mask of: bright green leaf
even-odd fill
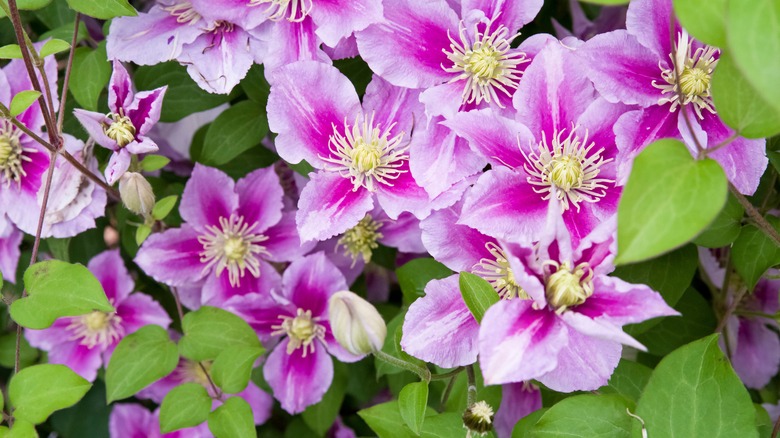
[[[741,222],[744,215],[744,209],[736,198],[732,195],[730,195],[724,208],[708,228],[693,240],[694,244],[710,248],[718,248],[727,246],[734,242],[739,235],[741,230]]]
[[[23,369],[11,379],[8,390],[9,404],[14,407],[13,417],[35,424],[39,424],[45,421],[55,411],[69,407],[78,402],[93,385],[64,365],[44,364],[33,366]]]
[[[109,302],[100,283],[90,271],[82,265],[71,264],[55,260],[51,260],[37,263],[29,268],[24,275],[24,283],[28,293],[27,297],[16,300],[11,306],[10,311],[12,317],[16,322],[24,327],[34,329],[41,329],[48,328],[58,317],[83,315],[93,311],[112,312],[116,311]]]
[[[0,59],[22,59],[22,53],[19,44],[10,44],[0,47]]]
[[[140,247],[141,245],[148,237],[151,234],[152,230],[150,226],[143,224],[136,229],[135,241],[136,239],[136,244]]]
[[[165,167],[171,160],[167,157],[160,155],[147,155],[141,162],[141,167],[144,172],[153,172],[161,169]]]
[[[268,132],[268,124],[264,107],[256,102],[249,100],[237,103],[219,115],[211,125],[207,133],[201,155],[201,159],[204,164],[215,166],[221,165],[229,162],[245,151],[259,144]]]
[[[710,45],[721,47],[726,47],[726,40],[725,17],[728,0],[673,0],[675,14],[687,31],[697,39]]]
[[[66,0],[71,8],[81,13],[97,19],[106,20],[121,16],[137,16],[137,11],[129,4],[128,0]]]
[[[98,100],[102,92],[106,87],[109,81],[111,73],[111,65],[108,61],[106,53],[106,45],[104,41],[95,50],[85,47],[79,47],[75,49],[72,71],[69,88],[72,94],[80,106],[90,111],[97,111],[98,107]]]
[[[428,395],[429,390],[427,381],[408,383],[401,391],[399,395],[398,402],[399,410],[402,418],[407,426],[415,433],[419,434],[424,424],[427,407]]]
[[[185,383],[176,387],[169,391],[163,400],[160,409],[160,428],[163,433],[168,433],[179,429],[198,426],[206,421],[211,410],[212,400],[204,386],[198,383]]]
[[[462,297],[467,306],[476,320],[480,323],[488,308],[499,301],[499,297],[495,290],[485,279],[465,271],[460,273],[459,278],[459,284]]]
[[[262,348],[255,332],[244,320],[232,313],[215,307],[204,306],[196,311],[188,313],[182,321],[183,335],[179,342],[179,350],[182,356],[195,361],[213,360],[217,358],[222,351],[232,346],[254,348]]]
[[[44,58],[50,55],[62,52],[67,50],[71,47],[69,43],[60,39],[51,39],[46,42],[39,52],[39,57]]]
[[[107,402],[128,398],[150,384],[168,375],[175,369],[179,359],[178,351],[175,343],[170,338],[167,331],[159,325],[147,325],[122,339],[114,351],[106,371]]]
[[[668,437],[735,437],[748,438],[757,437],[755,422],[755,412],[749,394],[718,346],[718,335],[712,335],[687,345],[669,354],[658,364],[639,401],[636,414],[644,420],[648,435],[655,438]],[[642,427],[636,422],[633,430],[637,431]]]
[[[152,212],[152,216],[157,220],[163,220],[168,216],[175,206],[178,199],[178,195],[172,195],[161,199],[156,202],[153,208]]]
[[[26,90],[20,92],[14,96],[10,105],[10,116],[15,117],[19,115],[29,108],[41,96],[40,92],[32,90]]]
[[[534,438],[573,436],[602,437],[620,438],[621,437],[630,438],[633,419],[627,413],[627,409],[631,407],[624,398],[618,395],[601,395],[588,394],[569,397],[555,404],[542,415],[532,429],[530,436]]]
[[[17,7],[21,10],[36,10],[44,7],[53,1],[51,0],[17,0]],[[0,18],[6,17],[6,15],[3,9],[4,8],[0,8]],[[0,4],[1,2],[6,8],[9,1],[5,0],[0,0]]]
[[[396,274],[398,278],[398,282],[403,294],[405,303],[410,304],[416,299],[425,295],[424,289],[430,280],[435,279],[441,279],[450,276],[453,272],[447,267],[431,258],[418,258],[410,261],[397,269]]]
[[[38,438],[39,436],[33,424],[27,421],[20,419],[16,419],[8,435],[8,438]]]
[[[665,139],[654,142],[637,156],[627,183],[624,188],[618,209],[618,254],[615,263],[624,264],[645,260],[679,247],[692,239],[714,220],[726,202],[728,186],[725,174],[718,163],[710,159],[694,160],[685,145],[676,140]]]
[[[780,248],[762,231],[753,225],[745,225],[732,247],[731,260],[737,272],[751,290],[755,287],[757,282],[770,267],[780,264]],[[779,221],[771,216],[767,216],[768,221],[773,224],[776,230],[780,231]]]
[[[240,438],[257,437],[254,422],[251,406],[242,398],[234,396],[225,401],[222,405],[208,415],[208,426],[211,432],[218,438]]]
[[[542,408],[535,411],[523,418],[517,423],[515,425],[513,429],[511,438],[527,438],[534,426],[538,421],[546,412],[549,408]]]
[[[375,433],[380,438],[414,438],[416,436],[406,425],[400,413],[398,401],[395,400],[377,405],[358,411],[358,414]]]
[[[232,346],[225,349],[217,356],[212,365],[210,373],[215,384],[226,393],[231,394],[235,394],[244,390],[248,385],[251,375],[254,362],[266,351],[262,348],[239,346]]]

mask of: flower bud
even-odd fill
[[[382,348],[387,332],[386,324],[374,306],[362,298],[350,291],[340,291],[331,296],[329,303],[329,320],[334,336],[341,346],[351,353],[357,355],[368,354]]]
[[[462,417],[464,426],[467,430],[467,437],[478,436],[485,436],[493,427],[494,412],[491,406],[485,401],[478,401],[467,408],[464,412]]]
[[[154,193],[150,184],[141,174],[134,172],[127,172],[120,177],[119,186],[119,190],[121,198],[126,208],[134,213],[145,217],[149,215],[154,207],[155,201]]]

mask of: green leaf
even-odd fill
[[[19,44],[10,44],[0,47],[0,59],[22,59],[23,57]]]
[[[0,366],[13,369],[15,365],[16,345],[16,332],[0,336]],[[31,347],[26,338],[22,336],[19,347],[20,359],[20,366],[24,368],[37,362],[39,355],[39,350]]]
[[[11,379],[8,390],[9,404],[14,407],[13,417],[35,424],[39,424],[45,421],[55,411],[72,406],[82,398],[90,388],[91,384],[64,365],[44,364],[33,366],[23,369]]]
[[[417,436],[407,427],[401,415],[398,402],[395,400],[377,405],[358,411],[358,414],[375,433],[380,438],[413,438]]]
[[[713,221],[725,204],[727,196],[727,179],[719,164],[712,159],[694,160],[685,145],[676,140],[665,139],[654,142],[637,156],[627,183],[624,188],[618,209],[618,253],[615,264],[625,264],[645,260],[661,254],[680,246],[691,240]]]
[[[741,221],[744,215],[744,209],[739,202],[733,195],[729,195],[726,204],[724,208],[709,227],[692,241],[697,245],[712,248],[718,248],[727,246],[734,242],[739,235],[741,230]]]
[[[110,438],[109,429],[109,419],[113,406],[106,405],[105,386],[103,380],[97,379],[92,387],[82,399],[72,407],[55,412],[48,421],[60,437],[67,437]]]
[[[188,313],[182,321],[183,335],[179,342],[179,351],[182,356],[195,361],[214,360],[222,351],[232,346],[254,348],[262,348],[254,330],[241,318],[227,311],[213,307],[204,306],[196,311]]]
[[[170,374],[176,367],[179,357],[176,345],[170,338],[167,331],[159,325],[147,325],[122,339],[114,351],[112,355],[106,371],[107,401],[110,402],[130,397],[150,384]]]
[[[198,383],[184,383],[172,389],[165,397],[162,402],[160,409],[160,428],[163,433],[168,433],[179,429],[197,426],[206,421],[211,410],[212,400],[209,396],[205,387]]]
[[[717,321],[710,304],[703,298],[699,292],[692,288],[688,288],[682,297],[674,307],[683,316],[665,318],[653,328],[634,337],[641,343],[646,346],[649,352],[656,355],[663,356],[688,343],[712,333],[717,325]]]
[[[12,427],[8,436],[10,438],[38,438],[39,436],[33,424],[27,421],[17,419]]]
[[[14,96],[10,105],[10,115],[14,117],[18,116],[30,107],[41,96],[40,92],[32,90],[28,90],[20,92]]]
[[[165,167],[171,160],[167,157],[160,155],[147,155],[141,162],[141,167],[144,172],[153,172],[161,169]]]
[[[21,10],[36,10],[44,7],[53,1],[51,0],[17,0],[17,7]],[[0,7],[0,18],[6,17],[4,10]],[[4,4],[7,8],[8,2],[7,0],[0,0],[0,3]]]
[[[78,12],[97,19],[106,20],[121,16],[137,16],[137,11],[129,4],[128,0],[67,0],[70,7]]]
[[[755,422],[755,411],[747,391],[718,346],[718,335],[712,335],[687,345],[671,353],[660,362],[653,373],[638,404],[636,414],[644,420],[649,437],[737,437],[746,438],[757,437]],[[640,426],[637,421],[634,426],[636,432]]]
[[[48,328],[58,317],[83,315],[93,311],[112,312],[116,311],[109,302],[100,283],[86,267],[55,260],[51,260],[37,263],[28,268],[24,275],[24,283],[28,293],[27,297],[16,300],[11,306],[10,311],[12,317],[16,322],[24,327],[34,329],[41,329]]]
[[[459,274],[459,284],[462,297],[467,306],[476,320],[481,323],[483,317],[488,308],[499,301],[499,297],[495,290],[487,281],[473,274],[464,271]]]
[[[711,91],[718,115],[725,123],[744,137],[753,138],[762,138],[774,135],[780,132],[780,109],[774,107],[765,100],[765,94],[762,90],[754,88],[748,81],[734,63],[733,57],[728,53],[722,53],[712,77]],[[728,145],[723,148],[734,148],[738,146]]]
[[[532,429],[530,436],[534,438],[571,436],[604,437],[618,438],[623,437],[630,438],[633,419],[627,414],[627,410],[630,406],[624,398],[618,395],[600,395],[586,394],[569,397],[555,404],[542,415]]]
[[[421,258],[410,261],[397,269],[396,274],[398,278],[398,282],[403,294],[405,303],[410,304],[416,299],[425,295],[424,289],[428,282],[433,279],[441,279],[450,276],[453,272],[447,267],[431,258]]]
[[[780,263],[780,248],[762,231],[753,225],[745,225],[732,247],[731,260],[737,272],[751,290],[753,289],[760,278],[768,269]],[[767,219],[774,226],[776,230],[780,229],[777,219],[767,215]]]
[[[777,36],[780,31],[780,2],[773,0],[752,0],[749,7],[745,7],[745,3],[738,1],[729,1],[726,17],[726,26],[728,51],[731,55],[736,66],[755,90],[760,90],[765,102],[774,107],[776,111],[780,111],[780,89],[777,85],[777,73],[780,69],[780,56],[776,56],[780,51],[780,40]]]
[[[168,86],[163,103],[160,122],[176,122],[191,114],[207,110],[229,101],[231,96],[225,95],[208,93],[200,88],[191,78],[184,67],[177,62],[172,61],[151,66],[141,66],[136,70],[133,78],[136,86],[140,90],[152,90],[166,85]]]
[[[111,65],[107,59],[105,42],[103,42],[94,50],[84,47],[79,47],[75,49],[71,78],[69,87],[70,91],[80,106],[90,111],[97,111],[98,107],[98,100],[102,92],[108,84],[111,74]]]
[[[157,221],[165,219],[168,216],[175,206],[178,199],[178,195],[172,195],[161,199],[156,202],[154,206],[152,211],[152,215]]]
[[[266,351],[262,348],[239,346],[233,346],[225,349],[217,356],[212,365],[211,374],[214,383],[226,393],[231,394],[235,394],[244,390],[248,385],[251,375],[254,362]]]
[[[413,357],[402,350],[400,343],[403,333],[402,331],[405,311],[402,311],[391,320],[387,325],[387,330],[388,336],[386,336],[382,351],[390,355],[421,366],[425,366],[425,362]],[[395,374],[403,372],[403,369],[390,364],[384,361],[376,360],[376,373],[378,378],[386,374]]]
[[[338,415],[343,403],[348,383],[351,377],[349,373],[348,366],[339,362],[334,362],[334,378],[332,383],[320,402],[307,408],[301,415],[305,424],[320,436],[325,436],[328,431],[332,426]]]
[[[621,359],[617,367],[610,378],[608,384],[600,389],[599,392],[608,394],[613,393],[618,394],[634,402],[638,401],[652,373],[651,369],[641,364],[623,359]]]
[[[287,163],[288,166],[296,172],[303,176],[308,177],[309,174],[316,171],[316,169],[304,160],[302,160],[298,163]]]
[[[211,432],[218,438],[238,438],[257,437],[256,433],[252,411],[250,405],[242,398],[234,396],[225,401],[222,405],[208,415],[208,426]]]
[[[268,96],[270,92],[270,84],[265,80],[263,65],[259,64],[254,64],[247,73],[246,77],[240,83],[241,87],[249,98],[265,107],[267,103]]]
[[[45,240],[48,247],[49,251],[54,258],[62,261],[69,262],[70,260],[69,251],[70,243],[72,238],[49,238]]]
[[[430,414],[426,417],[426,421],[420,434],[420,438],[447,438],[458,437],[464,434],[463,422],[461,413],[446,412],[441,414]],[[471,436],[478,436],[475,433]]]
[[[419,434],[424,424],[429,390],[427,381],[408,383],[401,391],[399,395],[398,403],[400,414],[405,423],[414,433]]]
[[[530,436],[531,431],[540,418],[546,413],[549,408],[541,408],[524,417],[519,421],[515,425],[512,431],[511,438],[526,438]]]
[[[152,231],[151,227],[149,225],[141,224],[136,230],[135,241],[136,239],[136,244],[140,247],[143,242],[148,238]]]
[[[42,58],[54,54],[69,50],[71,46],[69,43],[60,39],[51,39],[46,42],[39,52],[39,56]]]
[[[725,17],[728,0],[674,0],[673,4],[675,14],[682,25],[692,35],[697,39],[710,45],[721,47],[726,47],[726,40]]]
[[[264,107],[255,101],[248,100],[237,103],[222,113],[216,118],[207,132],[201,156],[202,163],[207,165],[218,166],[229,162],[245,151],[259,144],[268,132],[268,124]]]

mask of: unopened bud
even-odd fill
[[[155,201],[154,193],[150,184],[140,173],[132,172],[126,172],[121,177],[119,183],[119,190],[121,198],[126,208],[134,213],[145,217],[149,215],[154,207]]]
[[[362,298],[350,291],[340,291],[331,296],[329,303],[329,320],[334,336],[341,346],[351,353],[357,355],[368,354],[382,348],[387,332],[387,328],[383,319],[374,306]]]
[[[478,401],[466,409],[463,414],[463,422],[464,426],[467,430],[467,437],[471,437],[475,435],[482,436],[486,435],[493,427],[494,412],[491,406],[485,401]]]

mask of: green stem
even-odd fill
[[[468,380],[467,403],[467,407],[471,407],[476,401],[477,393],[476,380],[473,365],[470,365],[466,368]]]
[[[431,374],[428,369],[395,357],[383,352],[383,351],[378,350],[373,352],[375,357],[387,363],[414,373],[418,375],[420,379],[426,382],[430,382],[431,378]]]
[[[431,375],[431,380],[442,380],[457,376],[458,375],[466,369],[463,367],[459,367],[449,372],[439,374],[435,374]]]

